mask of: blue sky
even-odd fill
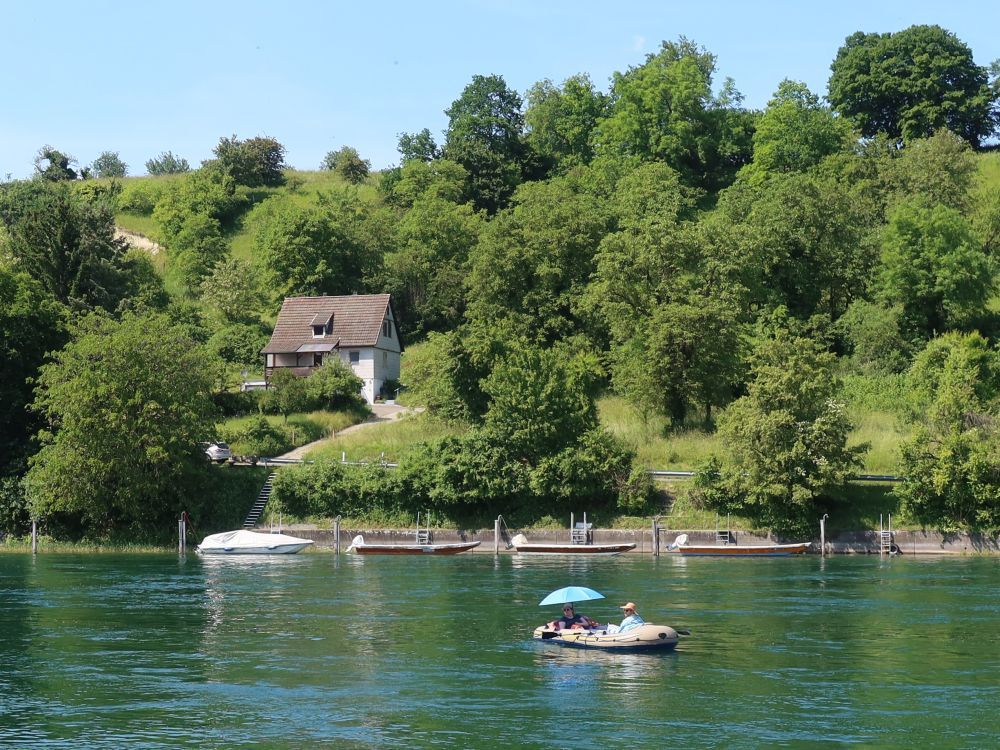
[[[352,145],[378,169],[397,163],[397,134],[429,128],[440,144],[447,119],[444,113],[475,74],[499,74],[520,94],[545,77],[559,83],[575,73],[586,73],[605,91],[612,73],[639,64],[664,41],[686,36],[717,55],[717,84],[732,76],[749,107],[763,107],[783,77],[803,81],[816,93],[825,94],[830,64],[846,36],[855,31],[889,32],[924,23],[941,25],[967,43],[980,66],[1000,57],[1000,3],[880,0],[713,2],[592,2],[588,0],[482,0],[427,2],[353,2],[186,0],[136,2],[36,0],[32,3],[7,1],[0,22],[0,35],[7,65],[0,84],[0,179],[28,177],[36,150],[49,143],[87,165],[103,151],[118,151],[132,174],[143,174],[145,161],[168,149],[197,167],[223,136],[273,136],[286,146],[286,162],[299,169],[316,169],[327,151]]]

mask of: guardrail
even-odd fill
[[[655,479],[690,479],[696,477],[696,472],[691,471],[658,470],[652,469],[647,471],[648,475]],[[860,474],[850,478],[850,481],[859,482],[879,482],[896,483],[905,481],[904,477],[894,475],[878,474]],[[313,463],[313,461],[305,461],[300,458],[272,458],[262,457],[256,460],[260,465],[269,466],[296,465],[306,463]],[[383,461],[347,461],[346,457],[342,457],[340,464],[351,466],[366,466],[374,464],[387,468],[398,468],[398,463]]]
[[[862,474],[851,477],[849,481],[862,482],[888,482],[892,483],[905,481],[905,477],[893,475],[871,474]],[[688,471],[650,470],[647,472],[652,478],[669,479],[689,479],[696,476],[696,472]]]

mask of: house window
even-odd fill
[[[312,328],[314,338],[322,338],[325,334],[325,325],[313,325]]]
[[[387,337],[391,337],[392,333],[391,321],[389,319],[385,319],[383,323],[383,336]]]
[[[360,363],[360,353],[357,351],[349,351],[349,361],[352,365]]]

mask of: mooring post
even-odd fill
[[[37,553],[37,519],[32,518],[32,530],[31,534],[32,544],[32,553],[35,554]]]
[[[340,528],[341,516],[339,515],[334,518],[334,544],[335,554],[338,555],[340,554]]]
[[[495,556],[499,556],[500,544],[500,518],[499,516],[495,519],[494,526],[494,552]]]
[[[178,521],[179,549],[179,554],[184,554],[186,551],[186,512],[182,513],[181,517]]]
[[[820,520],[821,551],[821,556],[825,556],[826,549],[825,536],[825,524],[828,514],[824,514]]]
[[[653,556],[659,556],[659,529],[658,522],[659,516],[655,516],[652,521],[652,528],[651,551]]]

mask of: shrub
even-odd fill
[[[235,428],[223,429],[223,437],[233,448],[234,452],[243,455],[262,456],[273,457],[286,452],[290,446],[290,442],[285,432],[271,424],[265,416],[257,414],[242,426]]]
[[[161,181],[147,180],[130,180],[125,183],[121,193],[118,198],[117,205],[118,210],[123,212],[142,215],[151,215],[156,205],[167,189],[167,184]]]
[[[356,405],[362,400],[360,394],[363,384],[362,380],[356,376],[350,368],[338,360],[328,360],[314,373],[309,376],[305,382],[305,386],[308,399],[308,408],[330,410],[344,409]]]

